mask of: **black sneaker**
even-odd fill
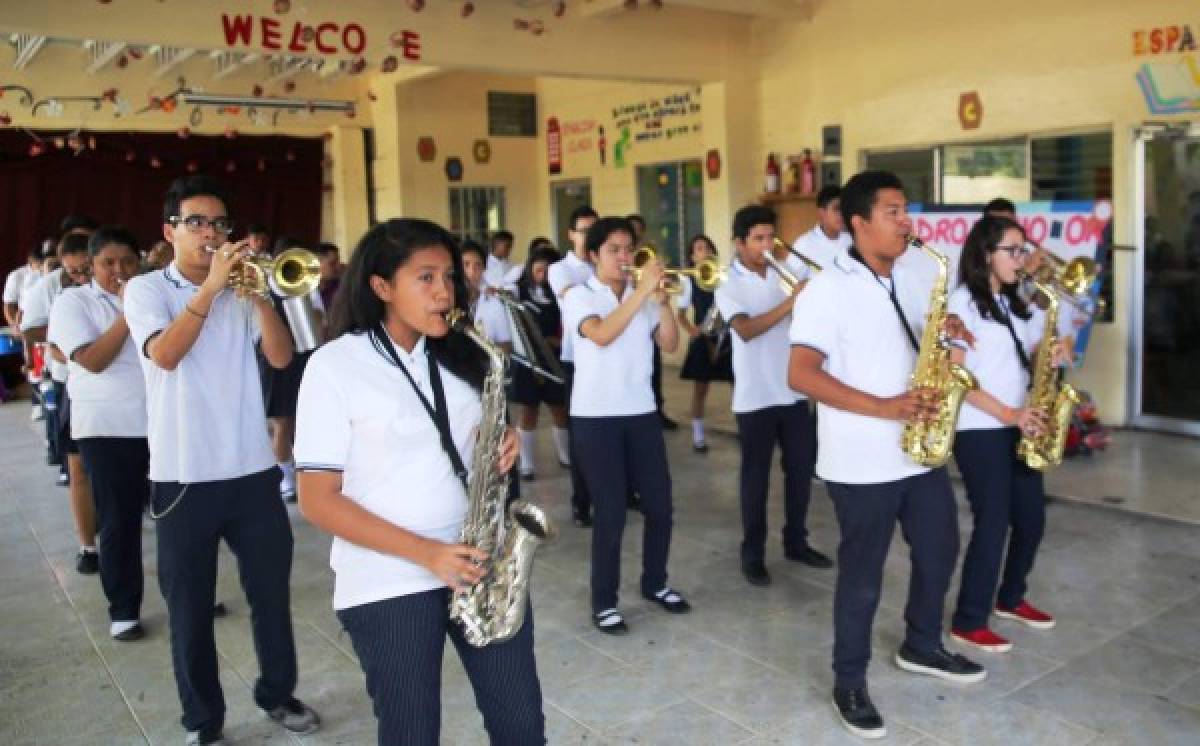
[[[573,509],[573,520],[576,525],[582,528],[588,528],[592,527],[593,523],[591,512],[586,510]]]
[[[660,412],[660,417],[664,431],[676,431],[679,426],[677,422]]]
[[[612,608],[593,614],[592,622],[595,627],[606,634],[615,635],[624,635],[628,633],[629,629],[620,612],[616,608]]]
[[[882,718],[871,701],[866,688],[834,688],[833,693],[833,702],[842,723],[853,735],[868,739],[880,739],[886,736],[886,729]]]
[[[744,562],[741,567],[742,573],[745,578],[751,585],[760,586],[768,586],[771,582],[771,578],[763,562]]]
[[[652,594],[643,594],[643,597],[647,600],[657,604],[665,610],[671,613],[677,614],[688,613],[691,609],[690,604],[684,599],[680,593],[668,587],[666,587]]]
[[[86,575],[93,575],[98,573],[99,569],[97,552],[93,550],[80,549],[77,555],[76,568],[78,573]]]
[[[265,713],[269,718],[291,732],[299,734],[310,734],[317,731],[321,723],[320,718],[314,710],[296,698],[291,697],[283,704]]]
[[[951,653],[942,646],[930,653],[919,653],[905,644],[895,654],[896,665],[904,671],[923,674],[961,683],[973,683],[983,681],[986,677],[986,669],[959,654]]]
[[[641,512],[642,506],[642,501],[640,495],[632,491],[627,494],[627,509],[632,510],[637,512]]]
[[[785,557],[789,560],[799,562],[814,568],[823,569],[827,569],[833,567],[833,562],[829,557],[807,545],[805,545],[796,550],[785,550]]]

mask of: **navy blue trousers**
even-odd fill
[[[741,451],[740,494],[743,534],[741,557],[743,563],[763,561],[768,522],[766,509],[771,466],[776,443],[780,445],[782,469],[784,474],[784,509],[783,544],[786,551],[798,551],[807,544],[806,518],[811,494],[811,485],[816,455],[816,438],[815,419],[805,399],[792,405],[768,407],[751,412],[736,414]]]
[[[568,427],[568,453],[571,461],[570,472],[572,489],[571,504],[576,513],[589,514],[592,509],[592,499],[582,472],[576,441],[573,428]],[[569,361],[562,361],[565,379],[565,396],[568,407],[570,402],[574,376],[574,363]]]
[[[1015,454],[1021,432],[1014,427],[963,431],[956,435],[954,454],[965,483],[967,496],[974,518],[974,527],[964,558],[960,590],[953,622],[953,628],[968,631],[985,627],[994,602],[1007,608],[1015,607],[1023,600],[1027,589],[1027,578],[1033,566],[1045,527],[1045,500],[1042,473],[1027,466]]]
[[[666,587],[668,557],[673,522],[671,484],[660,415],[653,412],[641,415],[606,417],[571,417],[570,424],[582,472],[593,500],[595,514],[592,540],[591,573],[592,608],[594,613],[617,606],[620,575],[620,551],[626,516],[628,488],[632,487],[640,496],[644,522],[641,591],[646,596]]]
[[[436,746],[440,740],[442,663],[445,639],[449,634],[471,683],[492,746],[526,746],[546,743],[542,698],[535,662],[532,612],[528,610],[521,630],[511,640],[476,648],[465,641],[458,626],[448,620],[449,589],[441,588],[356,606],[336,612],[349,635],[366,677],[366,685],[378,723],[379,746]]]
[[[96,508],[100,576],[104,592],[109,604],[110,619],[114,621],[131,621],[139,619],[144,587],[141,534],[143,509],[149,500],[149,484],[148,480],[149,452],[146,438],[128,437],[90,437],[76,440],[89,479]]]
[[[871,628],[881,595],[884,564],[897,521],[910,548],[911,570],[905,616],[907,626],[905,644],[920,652],[931,652],[941,647],[941,624],[944,598],[953,572],[959,546],[955,499],[945,468],[938,468],[925,473],[892,482],[872,484],[847,484],[827,482],[841,532],[834,606],[835,637],[833,663],[837,688],[864,687],[871,653]]]
[[[251,610],[252,632],[261,673],[254,687],[254,701],[266,711],[279,706],[291,697],[297,681],[296,656],[289,604],[289,587],[293,542],[288,516],[279,494],[280,470],[275,466],[261,472],[233,479],[189,484],[154,482],[151,501],[157,519],[157,534],[159,585],[168,609],[173,666],[183,712],[182,723],[185,729],[207,735],[219,733],[223,727],[225,704],[219,680],[213,621],[219,543],[223,538],[237,560],[241,583]]]

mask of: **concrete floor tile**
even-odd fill
[[[1195,675],[1200,674],[1200,659],[1191,658],[1176,650],[1158,648],[1139,641],[1129,633],[1113,640],[1094,650],[1067,663],[1062,670],[1066,674],[1080,679],[1112,686],[1142,690],[1154,694],[1163,694]]]
[[[643,744],[647,746],[673,746],[684,743],[693,746],[729,746],[742,743],[752,738],[755,734],[730,720],[694,702],[689,700],[638,717],[605,732],[609,744]]]
[[[1020,703],[1093,731],[1104,733],[1115,730],[1149,713],[1163,699],[1139,690],[1117,687],[1080,678],[1063,669],[1059,669],[1009,695],[1007,699]]]

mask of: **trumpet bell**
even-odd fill
[[[284,251],[275,258],[270,276],[272,290],[283,297],[296,297],[310,294],[320,282],[320,261],[316,254],[305,249],[296,247]]]

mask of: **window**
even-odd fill
[[[1032,166],[1032,200],[1073,200],[1112,199],[1112,136],[1110,132],[1101,133],[1036,139],[1031,140]]]
[[[449,195],[450,231],[463,238],[471,238],[485,245],[491,234],[505,227],[505,200],[503,187],[450,187]]]
[[[928,204],[937,202],[935,174],[936,167],[935,148],[887,152],[869,152],[866,157],[866,168],[870,170],[884,170],[896,174],[904,185],[906,196],[909,202]]]
[[[945,204],[985,204],[993,198],[1005,197],[1016,202],[1025,201],[1029,194],[1029,182],[1027,162],[1028,153],[1026,140],[1022,139],[1013,141],[946,145],[941,148],[941,161],[942,165],[940,201]]]
[[[487,95],[488,127],[489,136],[537,137],[537,103],[536,94],[499,92],[489,91]]]

